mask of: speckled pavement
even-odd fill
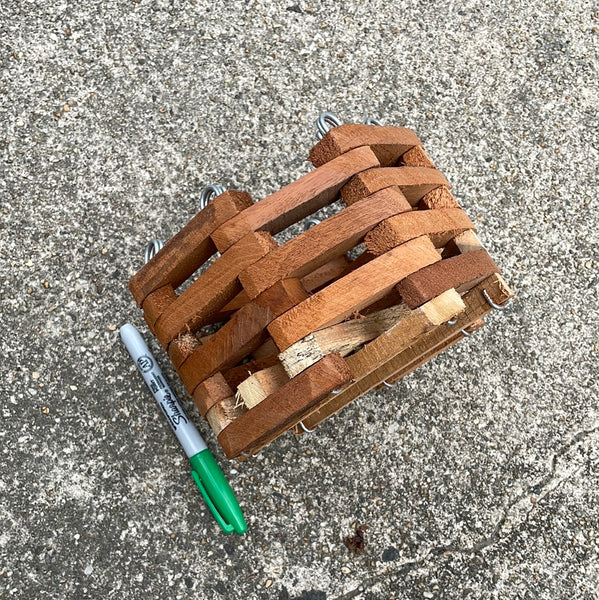
[[[0,391],[0,598],[45,599],[228,598],[297,600],[470,598],[599,599],[599,383],[597,136],[599,11],[589,2],[343,2],[241,2],[235,3],[139,1],[88,3],[5,0],[0,11]],[[519,295],[507,312],[490,314],[485,327],[387,392],[371,392],[305,437],[285,435],[249,462],[226,462],[153,339],[151,345],[223,466],[241,502],[250,528],[243,537],[226,537],[219,531],[189,476],[187,462],[117,339],[119,325],[130,320],[150,338],[126,286],[148,237],[171,237],[196,211],[198,191],[208,182],[246,190],[257,200],[308,171],[307,152],[316,139],[314,120],[324,108],[351,122],[370,116],[415,129],[478,228],[482,239]],[[365,552],[351,555],[342,541],[358,524],[367,524]]]

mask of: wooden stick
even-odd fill
[[[251,409],[288,382],[290,378],[285,371],[282,365],[279,363],[254,373],[240,383],[237,389],[237,393],[241,398],[245,406],[249,409]]]
[[[231,388],[235,390],[238,388],[239,384],[246,380],[249,376],[258,371],[266,369],[274,365],[279,364],[278,354],[271,354],[273,355],[262,358],[257,358],[222,372],[225,379]]]
[[[267,329],[281,352],[313,331],[340,322],[354,312],[366,307],[390,292],[395,284],[408,275],[427,265],[440,260],[440,256],[426,237],[422,237],[402,245],[378,257],[321,290],[273,321]]]
[[[366,169],[379,166],[379,162],[373,152],[367,147],[361,147],[350,151],[309,173],[245,210],[222,225],[212,233],[211,237],[219,251],[223,252],[249,232],[261,229],[266,230],[273,234],[277,233],[313,213],[336,199],[339,190],[351,177]]]
[[[360,146],[370,146],[382,166],[390,166],[396,163],[400,156],[412,147],[421,144],[415,133],[409,129],[389,126],[378,126],[358,124],[345,124],[329,130],[322,139],[310,150],[309,159],[314,165],[318,167],[351,150]]]
[[[424,167],[416,167],[404,166],[400,167],[374,168],[360,173],[351,179],[341,190],[342,200],[346,205],[350,205],[382,189],[394,186],[398,186],[412,206],[417,206],[419,202],[427,193],[440,186],[452,187],[440,171]]]
[[[232,458],[242,453],[247,453],[266,440],[274,438],[297,423],[319,401],[351,378],[351,374],[344,361],[339,355],[331,354],[298,375],[228,426],[219,434],[218,439],[227,457]]]
[[[340,256],[361,242],[366,234],[380,222],[392,216],[411,210],[411,206],[400,191],[390,188],[377,193],[354,204],[302,233],[276,249],[245,269],[240,275],[240,280],[249,297],[253,298],[279,280],[288,277],[302,277]]]
[[[404,153],[401,157],[398,164],[400,166],[409,166],[418,167],[435,168],[434,163],[430,159],[422,146],[415,146],[415,147]]]
[[[234,297],[241,289],[238,279],[238,273],[276,247],[276,243],[267,232],[250,232],[220,257],[205,271],[170,305],[169,309],[161,314],[155,325],[156,335],[165,348],[177,336],[190,330],[194,331],[206,323],[210,316],[215,313]]]
[[[466,230],[459,234],[447,242],[443,251],[443,258],[449,257],[470,252],[474,252],[480,250],[484,250],[484,248],[477,236],[472,230]]]
[[[252,302],[239,309],[226,324],[204,342],[180,367],[178,371],[188,391],[192,394],[197,385],[217,371],[231,368],[266,341],[267,335],[266,327],[274,318],[306,298],[307,294],[298,281],[284,280],[267,290]]]
[[[293,377],[328,354],[336,352],[345,357],[362,344],[380,335],[410,313],[410,309],[405,305],[397,305],[371,314],[366,317],[361,317],[343,322],[314,332],[292,345],[279,355],[279,359],[289,377]]]
[[[220,372],[200,384],[195,390],[193,395],[194,401],[202,417],[206,419],[217,436],[227,425],[239,417],[246,411],[245,407],[237,405],[234,396],[233,391],[227,384]]]
[[[398,283],[396,288],[405,303],[411,308],[416,308],[447,290],[453,288],[459,291],[465,291],[492,274],[499,272],[499,268],[485,250],[481,249],[441,260],[433,265],[428,266],[408,276]]]
[[[394,355],[381,363],[381,357],[373,354],[355,359],[352,371],[355,383],[346,387],[338,394],[327,398],[308,416],[302,419],[306,427],[311,428],[336,412],[354,399],[413,363],[409,370],[420,365],[419,359],[436,347],[441,346],[455,336],[462,337],[460,330],[480,319],[492,309],[482,294],[482,289],[486,290],[494,302],[502,304],[514,295],[501,276],[495,273],[465,294],[462,299],[467,309],[458,314],[458,322],[453,326],[442,324],[425,333],[414,342],[403,347],[396,346]],[[347,361],[363,353],[369,353],[368,345],[352,356],[348,357]],[[376,340],[370,344],[376,344]]]
[[[266,327],[273,317],[272,311],[255,303],[250,303],[235,313],[232,318],[184,361],[178,370],[180,376],[189,393],[193,394],[194,390],[202,381],[218,371],[231,368],[261,344],[266,338]]]
[[[204,209],[193,218],[172,238],[164,246],[131,280],[129,286],[132,294],[140,307],[147,296],[154,291],[169,283],[174,290],[187,279],[216,252],[216,248],[210,237],[214,230],[245,209],[253,205],[250,196],[244,192],[229,190],[218,196]]]
[[[428,235],[435,246],[439,248],[444,246],[450,239],[465,230],[476,229],[466,214],[462,209],[449,208],[434,210],[419,210],[401,214],[390,218],[381,223],[366,235],[365,243],[368,250],[377,255],[387,252],[391,249],[410,240],[422,235]]]
[[[424,210],[428,209],[431,210],[443,208],[460,208],[458,203],[447,187],[441,186],[431,191],[422,197],[419,203],[419,208]]]
[[[194,402],[202,417],[205,418],[209,410],[217,403],[228,398],[234,398],[234,393],[221,373],[217,373],[199,384],[194,391],[193,396]]]
[[[301,280],[305,288],[308,292],[312,292],[316,291],[333,280],[341,276],[347,269],[350,262],[347,256],[343,255],[336,258],[303,277]]]

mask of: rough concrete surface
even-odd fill
[[[0,327],[2,415],[0,430],[0,598],[262,598],[316,600],[350,598],[586,598],[599,598],[598,217],[598,11],[590,2],[361,2],[232,2],[186,1],[54,2],[5,0],[0,9]],[[480,231],[480,236],[519,295],[507,312],[490,314],[486,327],[387,391],[369,393],[306,437],[283,436],[251,461],[226,463],[205,423],[192,411],[239,497],[250,527],[243,537],[226,537],[219,531],[191,480],[185,459],[118,340],[118,327],[129,319],[150,337],[126,287],[149,237],[171,237],[196,211],[198,191],[208,182],[249,191],[257,200],[309,170],[305,157],[315,140],[314,118],[326,108],[353,122],[368,116],[414,128]],[[342,542],[354,524],[367,524],[365,552],[351,555]],[[150,343],[189,408],[193,408],[154,339]]]

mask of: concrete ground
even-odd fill
[[[0,598],[203,598],[348,599],[411,598],[599,598],[599,385],[597,138],[599,12],[589,2],[359,2],[287,2],[131,1],[87,3],[6,0],[0,14],[0,325],[2,419],[0,429]],[[226,537],[216,527],[190,477],[185,459],[118,340],[118,326],[129,320],[148,333],[127,289],[148,237],[171,237],[196,211],[198,192],[206,182],[247,190],[258,200],[310,169],[304,158],[315,139],[314,118],[325,108],[352,122],[369,115],[415,129],[478,228],[482,239],[519,295],[506,313],[492,313],[485,328],[385,392],[371,392],[307,436],[284,435],[251,461],[227,463],[152,339],[152,346],[225,470],[245,512],[250,528],[243,537]],[[351,555],[342,541],[359,524],[367,524],[365,552]]]

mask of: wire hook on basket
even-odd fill
[[[144,250],[144,264],[147,263],[163,248],[164,244],[162,240],[155,238],[148,242]]]
[[[499,310],[501,311],[506,309],[507,307],[507,303],[501,305],[494,302],[491,298],[486,289],[483,289],[482,292],[483,296],[489,305],[494,309]]]
[[[221,185],[215,185],[211,184],[207,185],[201,190],[199,199],[200,209],[204,209],[213,198],[225,192],[226,188]]]

